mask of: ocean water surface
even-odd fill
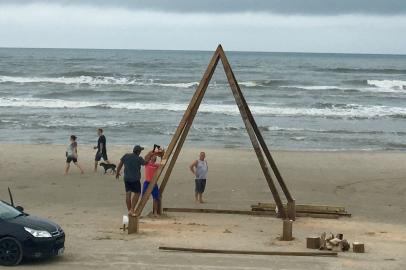
[[[28,143],[65,144],[70,134],[78,135],[80,143],[94,143],[96,139],[96,128],[103,127],[109,144],[168,144],[212,56],[212,52],[182,51],[36,49],[12,49],[2,48],[0,52],[0,143]],[[238,81],[264,137],[272,149],[341,150],[406,150],[406,56],[395,55],[318,54],[288,53],[226,52]],[[187,145],[201,147],[250,147],[250,142],[220,63],[211,82],[187,140]]]

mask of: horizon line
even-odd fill
[[[64,50],[115,50],[132,51],[130,50],[139,51],[172,51],[177,52],[175,51],[194,52],[213,52],[217,47],[212,50],[192,49],[155,49],[133,48],[100,48],[78,47],[20,47],[16,47],[0,46],[0,49],[46,49],[59,50],[57,49]],[[279,53],[284,54],[282,53],[305,54],[328,54],[363,55],[378,55],[401,56],[406,56],[406,53],[373,53],[351,52],[318,52],[306,51],[302,52],[288,51],[258,51],[236,50],[228,50],[224,49],[225,52],[250,53]]]

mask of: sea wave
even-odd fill
[[[288,88],[308,90],[313,90],[317,91],[324,90],[338,90],[348,92],[348,91],[363,92],[373,92],[377,93],[381,92],[386,93],[406,93],[406,81],[400,80],[352,80],[348,81],[342,81],[347,85],[286,85],[282,85],[278,87],[284,88]]]
[[[402,69],[384,68],[381,69],[377,68],[349,68],[340,67],[336,68],[317,68],[314,70],[324,72],[345,73],[369,73],[388,74],[406,74],[406,69]]]
[[[128,85],[151,86],[173,87],[176,88],[192,88],[196,87],[200,83],[196,82],[163,82],[158,80],[148,79],[139,79],[139,76],[120,77],[110,76],[101,76],[82,75],[78,76],[72,76],[50,77],[31,77],[9,76],[0,76],[0,83],[17,83],[21,84],[30,83],[51,83],[56,84],[79,85],[84,84],[93,86],[100,85]],[[92,74],[91,72],[88,74]]]
[[[304,116],[325,117],[348,118],[372,118],[383,117],[406,118],[406,107],[374,106],[367,106],[356,104],[348,104],[341,106],[328,106],[319,108],[311,107],[281,107],[275,104],[268,106],[253,105],[250,108],[253,114],[259,115],[282,116]],[[108,102],[86,101],[81,101],[54,99],[26,98],[12,98],[2,97],[0,100],[0,107],[21,107],[44,108],[52,108],[56,109],[61,108],[88,108],[95,107],[109,109],[119,109],[145,111],[183,111],[187,108],[187,104],[175,103],[150,103],[128,102]],[[239,111],[236,105],[212,104],[202,104],[199,109],[200,112],[207,113],[231,115],[238,115]]]
[[[406,81],[400,80],[367,80],[368,85],[376,87],[377,88],[372,89],[372,91],[375,90],[385,92],[402,92],[406,93]]]

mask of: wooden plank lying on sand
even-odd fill
[[[229,254],[235,254],[258,255],[267,255],[290,256],[315,256],[332,257],[336,257],[338,254],[335,252],[301,252],[269,251],[259,251],[237,250],[232,250],[210,249],[204,249],[190,248],[176,247],[160,246],[159,249],[169,251],[178,251],[198,253],[206,253]]]
[[[276,215],[275,211],[260,211],[238,210],[215,209],[181,208],[163,208],[164,213],[165,212],[174,212],[197,213],[202,213],[225,214],[239,214],[243,215],[262,216],[271,216],[275,217]],[[297,213],[296,217],[305,217],[320,218],[333,219],[337,219],[341,216],[340,215],[334,214],[312,213]]]
[[[310,204],[296,204],[296,210],[301,210],[319,212],[327,212],[342,213],[346,212],[345,207],[341,206],[324,205]],[[257,205],[253,205],[250,207],[261,208],[268,208],[275,209],[276,205],[275,203],[258,203]]]
[[[296,209],[296,213],[298,214],[328,214],[340,216],[346,216],[350,217],[351,215],[350,213],[344,212],[332,212],[324,211],[310,210]],[[252,211],[257,212],[275,212],[275,208],[266,208],[256,207],[252,206]],[[299,216],[301,215],[297,215]]]

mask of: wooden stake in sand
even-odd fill
[[[293,222],[292,220],[283,220],[283,232],[281,240],[285,241],[289,241],[293,240],[292,232],[292,228]]]
[[[312,249],[319,249],[321,245],[321,241],[320,237],[307,237],[306,240],[306,244],[307,248]]]
[[[198,253],[205,253],[228,254],[234,254],[257,255],[267,255],[290,256],[317,256],[330,257],[334,257],[338,255],[336,252],[296,252],[274,251],[259,251],[237,250],[231,250],[209,249],[204,249],[190,248],[176,247],[160,246],[159,249],[169,251],[178,251]]]
[[[137,216],[133,216],[129,215],[128,218],[128,234],[138,233],[139,229],[139,218]]]

